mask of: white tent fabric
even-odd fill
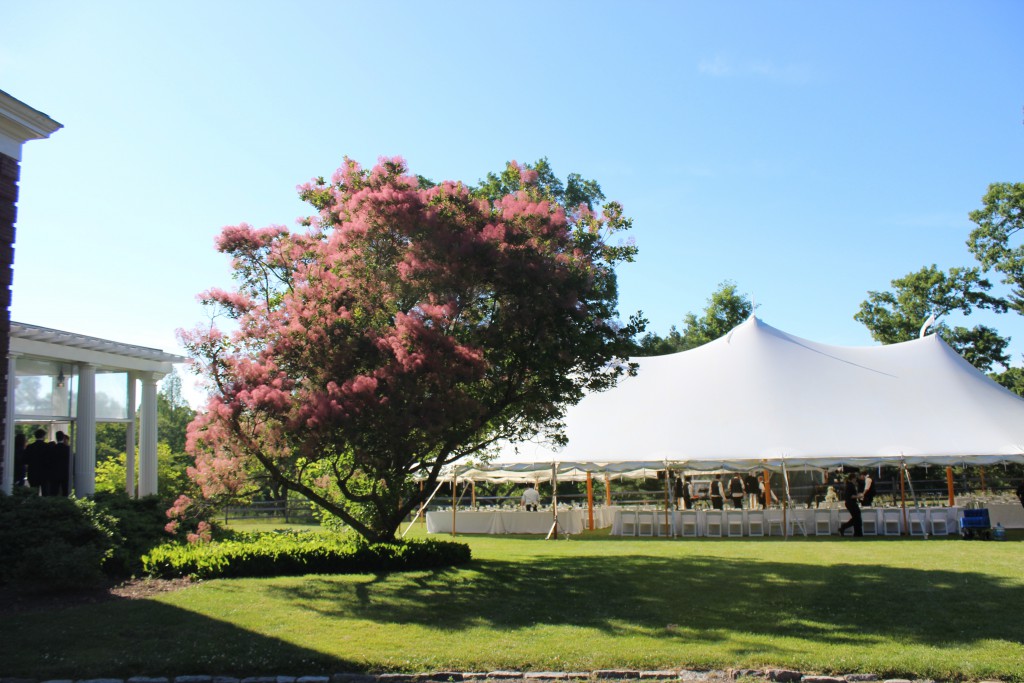
[[[1000,462],[1024,462],[1024,401],[974,368],[935,334],[900,344],[872,347],[844,347],[825,345],[791,336],[752,317],[725,336],[693,350],[659,357],[638,358],[639,375],[626,378],[613,390],[589,395],[566,413],[568,445],[559,452],[537,443],[504,444],[492,465],[461,472],[465,478],[531,480],[555,466],[560,480],[576,478],[586,471],[632,472],[641,469],[742,469],[892,464],[990,464]]]

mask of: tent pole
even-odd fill
[[[420,516],[423,516],[425,521],[425,507],[433,498],[444,484],[445,483],[442,479],[437,486],[425,502],[421,502],[419,511],[404,532],[402,533],[401,538],[404,538],[413,525]],[[423,481],[420,481],[420,489],[423,490]]]
[[[788,477],[788,472],[786,466],[785,459],[783,456],[782,463],[782,468],[786,497],[786,503],[783,507],[783,517],[784,539],[788,540],[788,510],[791,506],[790,489]]]
[[[475,481],[471,480],[470,484],[471,488],[471,506],[474,510],[477,505],[476,500]]]
[[[905,485],[905,481],[906,471],[905,462],[901,457],[900,470],[900,490],[901,506],[903,519],[904,531],[909,532],[906,504]]]
[[[763,470],[765,489],[765,494],[764,499],[762,502],[764,509],[768,509],[772,500],[771,481],[771,472],[767,469]]]
[[[669,476],[670,472],[666,463],[665,476],[665,494],[664,498],[665,508],[665,528],[670,529],[669,515],[670,495],[670,478]]]
[[[951,466],[946,466],[946,473],[948,496],[948,507],[955,507],[955,493],[953,472]]]
[[[920,508],[921,506],[916,496],[916,491],[914,488],[913,483],[909,476],[909,472],[905,469],[904,470],[906,475],[907,483],[910,489],[913,502],[915,508]],[[923,538],[927,539],[928,537],[927,526],[922,523]]]
[[[606,503],[606,507],[611,507],[612,503],[610,487],[610,477],[609,473],[605,472],[605,485],[606,493],[605,491]]]
[[[451,535],[456,537],[456,520],[457,498],[457,479],[455,474],[453,471],[452,480],[452,526]]]
[[[557,517],[558,513],[557,502],[557,465],[553,462],[551,470],[552,500],[552,525],[546,538],[547,541],[553,538],[557,540],[558,530],[558,521]]]
[[[588,470],[586,479],[587,487],[588,511],[588,529],[592,531],[594,530],[594,509],[593,490],[592,473]]]

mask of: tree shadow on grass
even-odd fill
[[[358,670],[358,666],[348,661],[241,628],[230,623],[151,600],[114,599],[102,603],[6,615],[0,626],[0,659],[4,676],[39,679],[78,679],[99,677],[168,676],[191,674],[244,676],[291,675]]]
[[[268,586],[269,591],[288,591],[288,600],[330,618],[361,618],[383,623],[408,623],[459,629],[485,625],[500,629],[520,629],[542,624],[581,626],[616,635],[639,634],[698,638],[703,641],[736,640],[739,634],[800,638],[821,642],[860,644],[893,640],[935,646],[995,639],[1024,644],[1024,620],[1019,619],[1019,606],[1024,603],[1024,587],[979,573],[913,569],[878,565],[815,565],[702,557],[664,558],[637,556],[607,557],[546,557],[508,561],[476,561],[464,569],[343,580],[310,576],[298,586]]]

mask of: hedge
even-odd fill
[[[41,497],[17,489],[12,496],[0,495],[0,585],[11,584],[32,591],[69,591],[93,587],[101,584],[105,579],[104,566],[111,558],[120,539],[116,531],[117,520],[89,500],[58,497]]]
[[[259,534],[245,534],[231,540],[194,544],[169,543],[156,547],[143,557],[144,572],[162,578],[190,577],[199,579],[282,576],[403,571],[451,566],[471,561],[469,546],[448,541],[423,540],[368,544],[353,536],[318,532],[275,532]]]

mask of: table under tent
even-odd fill
[[[897,507],[865,510],[865,533],[909,533],[923,535],[958,532],[958,516],[949,468],[961,465],[988,466],[1004,463],[1024,463],[1024,400],[978,371],[935,334],[899,344],[867,347],[843,347],[816,343],[782,332],[753,316],[722,337],[696,349],[658,357],[636,358],[640,370],[609,391],[590,394],[566,412],[567,445],[559,451],[544,443],[503,444],[488,465],[461,464],[448,475],[456,480],[550,482],[654,472],[762,472],[781,503],[777,508],[714,511],[665,509],[607,509],[598,514],[616,533],[683,536],[834,533],[846,513],[843,509],[799,506],[789,496],[788,480],[795,471],[896,467],[903,495]],[[923,465],[945,466],[950,483],[948,507],[918,508],[906,468]],[[555,522],[562,533],[593,527],[594,504],[591,498],[580,522],[554,503],[544,523],[533,522],[530,533],[550,531]],[[493,511],[491,519],[478,518],[463,533],[507,533],[518,525],[497,519],[508,511]],[[461,526],[453,508],[449,528],[436,528],[457,533]]]

